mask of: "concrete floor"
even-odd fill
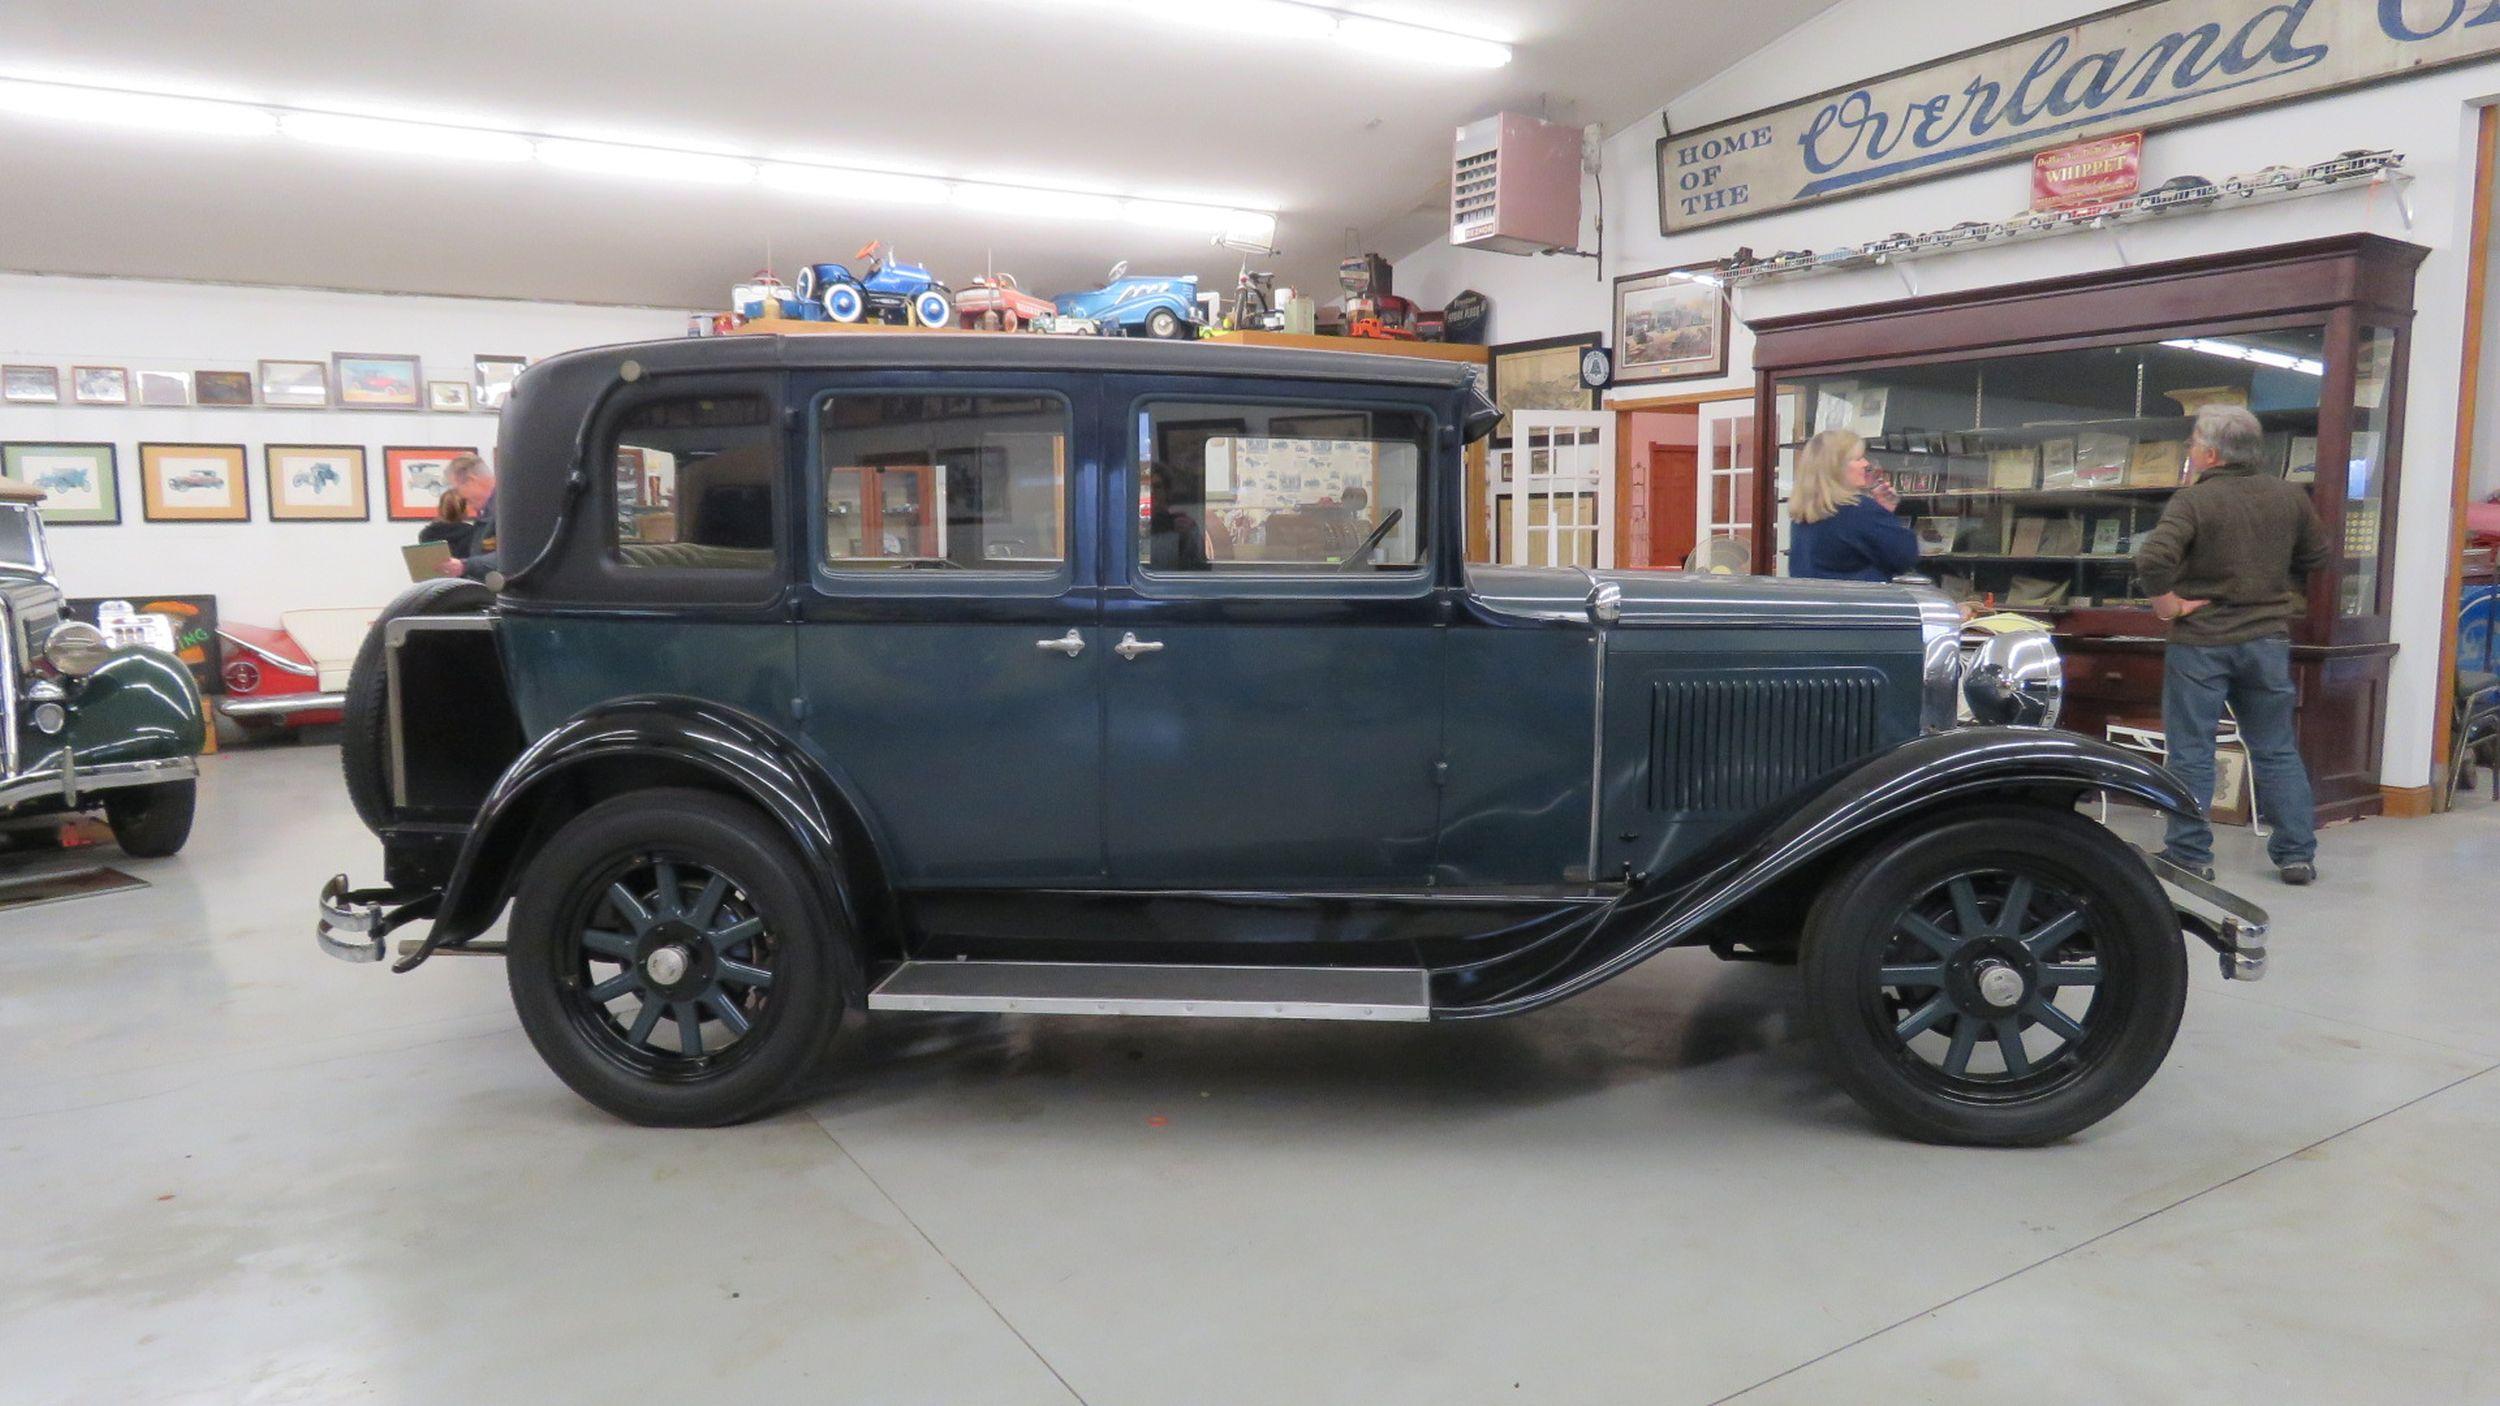
[[[2225,832],[2224,874],[2276,909],[2275,972],[2261,987],[2226,987],[2201,955],[2184,1031],[2164,1073],[2119,1115],[2062,1147],[2014,1154],[1932,1149],[1883,1137],[1815,1071],[1796,1034],[1787,974],[1677,953],[1560,1009],[1486,1026],[1373,1027],[884,1016],[844,1037],[845,1060],[814,1102],[759,1125],[717,1132],[645,1132],[591,1111],[543,1069],[514,1023],[496,961],[443,960],[405,978],[323,959],[311,944],[310,899],[330,871],[376,876],[379,850],[351,817],[327,746],[231,753],[206,763],[200,830],[178,860],[122,862],[154,887],[0,917],[0,1402],[701,1401],[971,1403],[1833,1402],[2500,1401],[2500,1020],[2481,953],[2500,899],[2500,810],[2328,831],[2323,886],[2298,894],[2263,878],[2246,833]]]

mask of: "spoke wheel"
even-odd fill
[[[670,1080],[699,1078],[729,1066],[760,1043],[759,1029],[774,1019],[775,939],[738,881],[688,855],[662,852],[630,858],[604,883],[585,884],[586,900],[571,929],[568,1007],[597,1049],[648,1077]]]

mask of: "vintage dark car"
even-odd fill
[[[160,857],[176,853],[187,840],[194,819],[197,756],[206,741],[200,695],[185,665],[154,647],[115,644],[98,626],[65,618],[63,592],[52,570],[37,504],[44,493],[0,479],[0,824],[45,826],[100,809],[121,848],[137,857]]]
[[[1452,364],[1329,351],[971,335],[695,339],[578,351],[529,368],[502,420],[502,582],[427,582],[389,607],[363,645],[346,696],[346,783],[386,849],[383,887],[324,889],[319,940],[335,956],[380,961],[389,932],[430,918],[396,969],[449,953],[501,953],[520,1020],[549,1065],[584,1098],[635,1122],[710,1125],[754,1116],[797,1094],[848,1009],[1426,1021],[1521,1015],[1587,990],[1670,947],[1802,966],[1811,1033],[1843,1086],[1890,1127],[1936,1141],[2030,1145],[2064,1136],[2116,1110],[2155,1073],[2182,1017],[2186,932],[2243,979],[2262,971],[2263,914],[2148,859],[2076,808],[2108,793],[2177,812],[2197,805],[2170,774],[2098,741],[2032,726],[1956,726],[1961,702],[1992,723],[2045,722],[2059,684],[2055,654],[2037,636],[1962,657],[1956,608],[1921,587],[1477,566],[1464,560],[1463,459],[1495,414]]]

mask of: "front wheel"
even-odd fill
[[[1186,325],[1178,315],[1166,308],[1158,308],[1151,312],[1144,323],[1147,336],[1157,339],[1177,339],[1184,335]]]
[[[914,317],[923,328],[933,330],[946,328],[952,324],[953,314],[951,301],[945,293],[933,289],[921,292],[914,297],[911,304]]]
[[[1932,823],[1880,845],[1849,868],[1820,895],[1807,924],[1802,962],[1808,1031],[1833,1076],[1860,1104],[1893,1130],[1926,1142],[2030,1147],[2062,1139],[2115,1112],[2152,1078],[2175,1037],[2186,997],[2186,961],[2177,916],[2141,858],[2106,830],[2073,812],[2025,809],[1972,813]]]
[[[132,857],[151,858],[172,856],[183,847],[193,826],[196,806],[196,780],[187,779],[153,786],[127,788],[107,792],[103,797],[106,820],[119,846]]]
[[[771,822],[753,808],[702,790],[656,789],[602,801],[569,822],[527,863],[509,927],[508,984],[523,1028],[550,1068],[583,1098],[620,1118],[651,1126],[714,1126],[759,1117],[788,1098],[830,1045],[859,977],[839,916],[824,910],[802,878],[805,864]]]
[[[860,321],[866,309],[864,297],[859,288],[850,283],[836,282],[825,287],[819,303],[830,321],[847,324]]]

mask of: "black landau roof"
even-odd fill
[[[765,369],[953,369],[1260,376],[1452,387],[1466,384],[1472,376],[1466,363],[1374,353],[1122,337],[967,332],[883,334],[863,333],[690,337],[588,348],[548,359],[531,370],[567,368],[587,362],[615,367],[636,360],[649,372],[733,371]]]

